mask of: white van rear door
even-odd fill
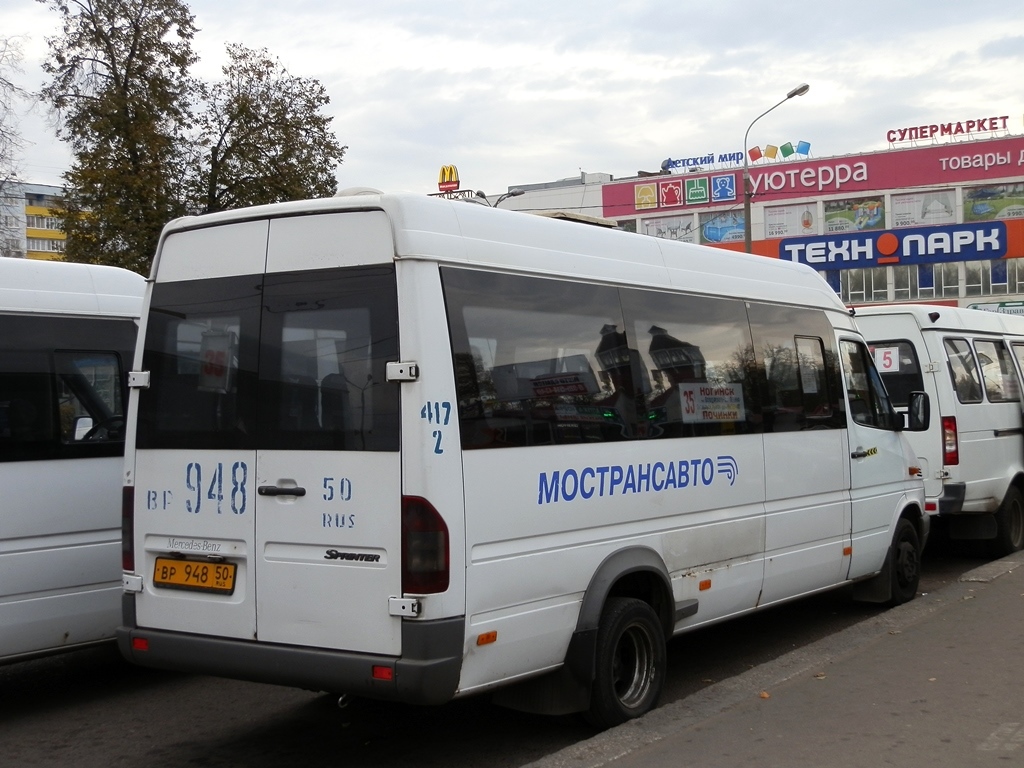
[[[263,274],[265,270],[268,222],[264,220],[176,233],[167,238],[162,248],[145,322],[142,368],[150,374],[150,386],[136,391],[138,413],[134,458],[134,539],[135,571],[143,577],[144,591],[135,599],[138,625],[252,640],[255,633],[255,572],[252,559],[255,539],[257,373]]]
[[[177,234],[166,240],[148,319],[143,367],[150,372],[150,387],[139,392],[135,509],[136,572],[144,575],[145,591],[136,600],[138,626],[282,643],[399,655],[401,618],[389,615],[389,598],[401,595],[401,481],[398,447],[398,383],[386,381],[386,363],[399,360],[396,285],[390,225],[381,210],[233,224]]]
[[[383,211],[365,211],[271,221],[260,350],[260,422],[256,506],[257,637],[261,641],[397,655],[401,652],[401,618],[389,614],[389,598],[401,596],[401,478],[398,445],[398,383],[386,381],[386,362],[399,360],[396,287],[390,226]],[[325,263],[351,266],[324,268]]]

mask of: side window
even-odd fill
[[[897,417],[889,401],[880,377],[864,344],[845,339],[841,343],[841,354],[846,382],[850,417],[856,424],[883,429],[893,429]]]
[[[887,391],[894,405],[901,407],[907,406],[911,392],[924,390],[924,383],[915,347],[908,341],[901,340],[875,342],[871,347],[874,363],[881,376]]]
[[[744,302],[736,300],[622,289],[621,294],[627,334],[637,349],[650,386],[643,390],[639,437],[658,438],[750,433],[760,431],[756,401],[758,375]]]
[[[57,397],[61,443],[68,444],[83,442],[124,441],[124,412],[122,404],[122,376],[118,356],[110,352],[56,351],[54,355],[54,365],[57,376]]]
[[[651,388],[640,367],[638,350],[630,344],[619,308],[619,292],[616,288],[555,280],[448,268],[442,270],[453,352],[463,448],[470,449],[628,440],[636,435],[638,401]]]
[[[56,458],[58,449],[57,434],[56,401],[49,357],[47,353],[3,350],[0,354],[0,461],[16,461],[26,459]]]
[[[944,341],[950,375],[959,400],[963,403],[982,403],[982,387],[976,360],[966,339],[948,338]]]
[[[833,330],[823,312],[751,303],[747,307],[753,336],[755,362],[760,372],[763,390],[760,414],[765,432],[779,432],[812,429],[835,429],[845,427],[845,414],[841,400],[837,358],[832,344]]]
[[[124,363],[130,355],[136,329],[133,321],[99,318],[64,318],[26,315],[4,317],[5,334],[0,339],[0,461],[21,461],[115,456],[123,454],[125,386]],[[109,345],[108,349],[95,349],[97,344]]]
[[[991,402],[1016,402],[1020,400],[1019,386],[1015,369],[1005,344],[1001,341],[983,340],[978,339],[973,342],[980,368],[987,399]]]

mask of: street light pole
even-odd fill
[[[520,196],[524,194],[526,190],[519,188],[512,188],[506,193],[499,196],[493,204],[488,200],[487,196],[483,191],[479,190],[475,193],[476,198],[481,200],[491,207],[496,207],[507,198]]]
[[[744,199],[744,227],[745,253],[751,253],[752,240],[751,219],[751,203],[752,193],[749,170],[749,158],[747,150],[747,142],[750,130],[757,121],[787,101],[797,96],[801,96],[807,93],[810,85],[804,83],[789,91],[783,99],[756,117],[748,126],[744,135],[743,146],[744,162],[743,177]]]

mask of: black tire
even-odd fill
[[[891,578],[892,580],[890,606],[899,605],[910,601],[916,596],[921,573],[921,549],[918,533],[913,523],[902,517],[897,523],[892,546]]]
[[[655,707],[665,682],[667,661],[665,632],[656,614],[646,602],[631,598],[610,598],[605,605],[599,625],[596,645],[595,674],[587,719],[594,726],[605,729],[642,715]]]
[[[992,554],[997,557],[1002,557],[1020,551],[1024,546],[1024,497],[1015,486],[1010,486],[999,509],[995,515],[997,526],[996,538],[992,543]]]

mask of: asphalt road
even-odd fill
[[[594,735],[579,716],[542,717],[495,708],[485,696],[426,709],[357,699],[342,711],[325,695],[300,690],[134,668],[124,663],[112,648],[99,648],[0,667],[0,766],[74,766],[78,768],[128,766],[141,768],[246,766],[256,768],[343,766],[350,768],[520,766]],[[676,638],[669,645],[669,678],[662,702],[674,701],[877,614],[882,608],[852,602],[845,589],[800,601]],[[935,546],[926,551],[921,592],[934,591],[987,560],[978,554]]]

